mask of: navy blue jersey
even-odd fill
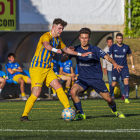
[[[97,46],[89,45],[89,48],[86,50],[82,49],[80,45],[74,47],[76,52],[83,53],[90,52],[94,53],[92,55],[88,57],[89,56],[84,57],[78,56],[69,56],[69,58],[74,57],[76,57],[77,64],[79,77],[77,78],[84,79],[82,78],[87,79],[102,79],[103,75],[101,68],[100,60],[100,56],[103,59],[106,54],[105,52],[98,47]]]
[[[108,53],[109,55],[112,54],[113,56],[113,58],[117,64],[123,66],[127,65],[127,54],[131,54],[131,51],[129,46],[125,44],[123,44],[120,48],[117,44],[113,44],[109,49]]]

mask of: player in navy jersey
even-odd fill
[[[119,32],[116,36],[117,43],[112,45],[109,50],[108,52],[109,56],[111,54],[113,54],[113,58],[117,64],[123,66],[123,67],[119,73],[116,69],[112,68],[112,84],[110,86],[110,94],[112,94],[117,81],[118,81],[119,76],[121,76],[121,78],[124,82],[125,90],[125,103],[130,103],[128,99],[129,95],[129,71],[127,63],[127,55],[128,53],[132,66],[132,72],[136,73],[136,71],[134,67],[134,63],[132,54],[131,53],[130,47],[127,45],[123,43],[123,35],[120,33]]]
[[[119,72],[122,67],[123,66],[120,66],[111,58],[107,55],[104,51],[97,47],[89,44],[90,36],[91,32],[90,29],[86,28],[82,28],[79,32],[80,33],[79,37],[81,44],[81,45],[76,46],[75,45],[74,50],[81,53],[90,52],[94,53],[93,54],[83,58],[79,56],[77,57],[76,58],[78,68],[78,72],[79,74],[78,79],[74,84],[71,89],[70,93],[75,106],[76,110],[80,110],[79,111],[78,115],[77,113],[75,119],[86,119],[86,116],[82,109],[81,102],[78,96],[78,93],[85,91],[88,87],[93,87],[94,90],[102,96],[102,97],[108,104],[111,109],[111,112],[120,118],[125,118],[125,115],[116,110],[116,103],[112,100],[105,84],[103,80],[102,81],[103,73],[101,69],[100,58],[101,57],[105,59],[106,59],[113,64],[114,68],[118,70]],[[75,56],[70,56],[66,55],[62,57],[61,62],[63,62]]]

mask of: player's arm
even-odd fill
[[[129,56],[132,66],[132,72],[136,73],[135,67],[134,66],[134,62],[132,54],[129,54]]]
[[[55,53],[62,54],[62,51],[59,49],[57,49],[53,47],[49,44],[50,43],[46,41],[44,42],[43,43],[44,47],[46,50],[51,51]]]
[[[119,65],[108,55],[105,55],[104,58],[105,59],[111,63],[113,64],[115,70],[116,68],[119,73],[120,71],[122,70],[120,69],[124,67]]]
[[[23,72],[23,69],[20,67],[17,67],[19,68],[14,70],[17,72]]]
[[[68,73],[63,72],[63,67],[60,67],[59,72],[60,75],[67,75]]]
[[[16,73],[15,69],[8,68],[7,71],[11,74],[12,74]]]
[[[73,50],[67,47],[64,47],[62,50],[66,53],[70,55],[80,56],[83,57],[88,56],[88,54],[92,54],[92,52],[80,53]]]
[[[106,67],[107,63],[106,64],[106,59],[103,59],[103,66],[104,74],[107,75],[107,71]]]
[[[70,67],[71,73],[70,75],[75,77],[76,76],[74,72],[73,67]]]

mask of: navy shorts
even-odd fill
[[[85,91],[88,87],[92,87],[97,93],[101,93],[100,92],[104,93],[108,92],[108,90],[106,86],[104,81],[101,79],[79,79],[74,83],[80,85],[84,90]]]
[[[119,73],[116,69],[112,70],[112,81],[118,81],[119,77],[120,77],[120,75],[122,80],[126,78],[129,78],[129,70],[127,64],[126,67],[125,65]]]

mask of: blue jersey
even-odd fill
[[[63,68],[63,72],[70,74],[71,72],[71,67],[73,67],[72,62],[71,60],[67,60],[66,62],[62,63],[60,61],[60,68]]]
[[[8,68],[14,69],[18,69],[18,67],[20,67],[18,63],[9,63],[9,61],[6,65],[8,70]],[[16,75],[21,74],[23,73],[18,72],[11,74],[8,72],[8,73],[11,79],[12,78]]]
[[[100,57],[103,58],[106,54],[105,52],[98,47],[97,46],[89,45],[89,48],[86,50],[82,49],[81,46],[82,45],[77,45],[79,46],[75,46],[75,51],[79,52],[80,53],[92,52],[93,53],[92,55],[88,57],[89,56],[84,57],[78,56],[69,56],[69,58],[74,57],[76,57],[77,64],[79,77],[77,78],[84,79],[102,79],[103,75],[103,73],[101,69],[100,58]]]
[[[108,52],[109,56],[111,53],[113,56],[113,58],[117,64],[123,66],[127,65],[127,54],[131,54],[131,51],[129,46],[125,44],[123,44],[120,48],[117,44],[113,44],[110,48]]]
[[[56,71],[58,73],[57,65],[57,61],[56,60],[52,60],[51,63],[53,63],[53,70],[56,74]]]

